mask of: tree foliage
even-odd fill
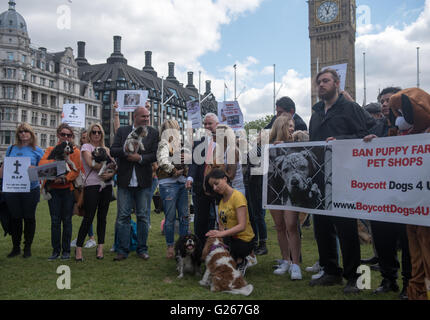
[[[249,133],[249,130],[253,129],[258,131],[262,130],[265,126],[269,124],[273,116],[274,115],[269,114],[264,117],[253,121],[245,122],[245,126],[244,126],[247,133]]]

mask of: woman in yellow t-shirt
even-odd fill
[[[229,246],[231,255],[238,265],[238,269],[244,273],[246,269],[247,263],[246,257],[252,252],[253,248],[252,240],[254,237],[254,233],[250,223],[246,198],[240,191],[233,189],[229,183],[229,179],[223,170],[217,169],[213,169],[205,178],[212,190],[216,193],[222,196],[218,208],[218,220],[219,230],[211,230],[205,235],[209,237],[220,237],[224,238],[224,243]]]

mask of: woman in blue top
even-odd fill
[[[24,193],[4,193],[5,199],[8,207],[12,215],[11,230],[13,248],[8,257],[13,257],[21,254],[21,241],[23,230],[23,220],[24,222],[24,252],[23,257],[27,258],[31,256],[31,246],[34,237],[36,225],[35,213],[37,205],[40,199],[40,186],[38,181],[33,181],[30,186],[30,192]],[[43,155],[43,151],[40,147],[36,146],[36,138],[32,127],[26,123],[22,123],[16,128],[15,140],[15,144],[8,147],[6,153],[6,157],[26,157],[31,159],[31,167],[37,166]],[[3,177],[3,167],[0,168],[0,177]]]

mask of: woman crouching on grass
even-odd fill
[[[231,187],[229,180],[225,172],[220,169],[213,169],[205,178],[207,183],[214,192],[222,197],[218,206],[218,222],[219,230],[210,230],[205,236],[212,237],[219,237],[224,238],[224,243],[229,246],[230,252],[237,265],[238,269],[244,275],[249,261],[245,258],[252,253],[253,247],[252,239],[255,237],[250,222],[246,198],[241,192]]]

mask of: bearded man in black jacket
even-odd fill
[[[310,285],[314,286],[321,285],[325,286],[329,285],[342,284],[342,276],[348,281],[344,289],[344,294],[360,292],[356,284],[358,276],[357,269],[360,264],[360,245],[357,227],[357,219],[319,215],[314,215],[314,221],[315,237],[317,242],[319,254],[319,262],[324,271],[324,275],[317,279],[311,280]],[[327,69],[317,74],[316,83],[321,101],[314,105],[309,127],[310,141],[332,141],[338,139],[360,139],[367,135],[366,123],[364,111],[358,104],[346,99],[343,94],[339,94],[340,79],[336,71],[332,69]],[[339,267],[336,240],[336,234],[340,241],[344,269]]]

